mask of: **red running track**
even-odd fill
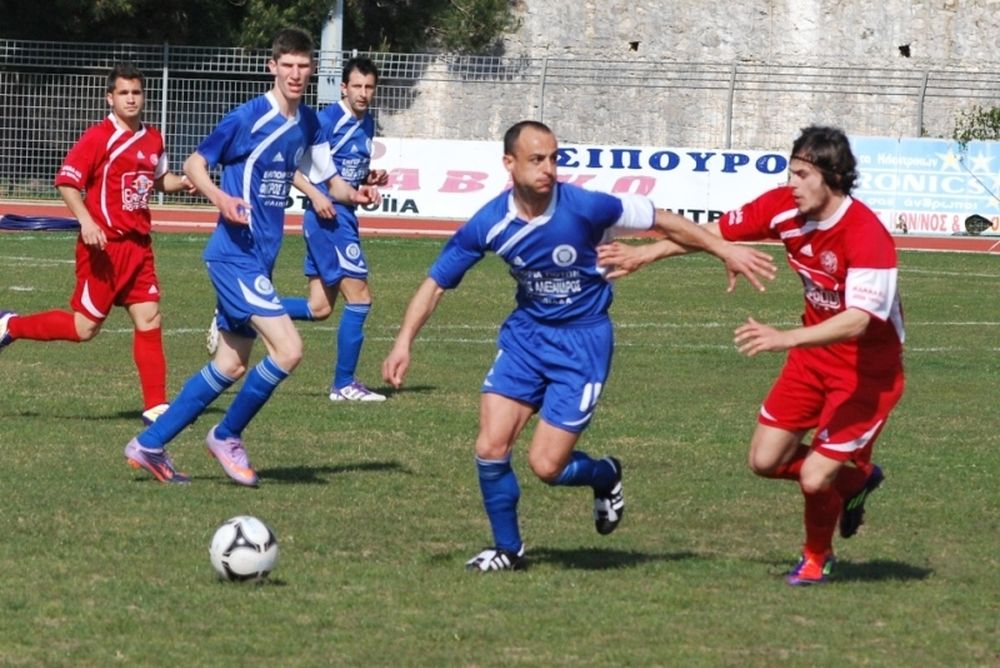
[[[447,237],[464,221],[452,220],[394,217],[383,217],[364,215],[359,217],[362,236]],[[989,253],[1000,254],[1000,236],[994,235],[980,236],[929,236],[895,235],[894,239],[899,249]],[[153,229],[158,232],[207,232],[214,228],[217,215],[215,208],[195,207],[153,207]],[[73,217],[64,205],[56,202],[0,201],[0,215]],[[302,213],[288,213],[286,217],[286,231],[295,234],[301,234]]]

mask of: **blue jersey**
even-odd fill
[[[337,173],[354,188],[363,184],[369,172],[375,129],[373,116],[367,110],[361,120],[356,118],[344,100],[323,109],[319,114],[324,139],[329,143]],[[328,192],[324,185],[321,190]]]
[[[295,116],[289,119],[282,115],[272,94],[268,93],[248,101],[226,115],[211,134],[201,142],[196,151],[208,162],[210,167],[222,166],[220,188],[229,195],[241,198],[250,204],[249,225],[233,224],[220,217],[217,226],[206,247],[204,257],[205,261],[218,261],[257,264],[269,274],[273,268],[282,241],[285,205],[295,171],[299,169],[313,182],[325,181],[335,174],[327,142],[323,139],[317,114],[306,105],[299,105]]]
[[[621,198],[567,184],[556,184],[550,205],[545,213],[527,222],[518,216],[511,191],[506,191],[482,207],[447,243],[427,274],[441,287],[447,289],[457,287],[466,272],[490,250],[504,259],[518,285],[516,295],[517,309],[539,322],[555,325],[571,325],[605,317],[612,300],[612,289],[597,265],[597,248],[612,227],[642,230],[651,229],[655,209],[648,199],[630,195]]]

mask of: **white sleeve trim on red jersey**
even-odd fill
[[[157,180],[166,175],[169,171],[169,157],[165,150],[160,156],[158,161],[154,168],[154,180]]]
[[[898,268],[848,268],[845,293],[845,307],[860,309],[883,321],[889,319],[896,299]]]
[[[652,228],[655,220],[655,205],[646,197],[634,194],[615,195],[621,200],[623,208],[622,214],[613,227],[620,229],[637,230],[648,230]]]

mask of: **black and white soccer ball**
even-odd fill
[[[263,521],[251,516],[236,516],[225,521],[215,532],[209,548],[210,559],[213,567],[220,578],[231,581],[259,581],[266,577],[276,566],[278,557],[278,542],[274,533]]]

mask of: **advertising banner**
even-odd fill
[[[966,219],[974,213],[985,217],[989,225],[984,234],[1000,233],[1000,145],[996,142],[972,142],[963,151],[955,142],[946,140],[851,137],[852,148],[858,160],[860,178],[854,194],[876,211],[887,227],[896,234],[947,235],[966,233]],[[636,193],[648,196],[658,207],[672,210],[698,222],[708,222],[787,180],[787,154],[765,151],[564,144],[559,151],[558,170],[559,180],[610,193]],[[389,184],[382,189],[383,201],[379,206],[364,207],[360,214],[455,220],[467,219],[480,207],[511,184],[502,164],[502,142],[379,138],[374,142],[372,167],[389,171]],[[290,209],[301,211],[306,198],[294,190]]]

